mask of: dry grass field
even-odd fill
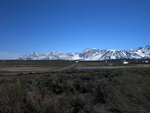
[[[74,63],[72,60],[72,62],[68,61],[19,61],[15,60],[13,61],[9,60],[11,61],[0,61],[0,73],[1,75],[5,74],[4,75],[8,74],[10,75],[16,73],[14,74],[19,73],[34,72],[40,72],[51,71],[65,67],[70,65]]]

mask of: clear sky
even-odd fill
[[[111,49],[128,49],[135,48],[141,46],[145,46],[150,44],[150,0],[0,0],[0,58],[12,58],[29,52],[34,51],[42,53],[47,53],[52,51],[69,52],[79,52],[86,48]]]

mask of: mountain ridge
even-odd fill
[[[49,53],[41,54],[43,53],[32,52],[22,56],[18,59],[23,60],[105,60],[122,59],[145,59],[150,58],[150,45],[148,45],[144,47],[139,47],[135,49],[124,50],[120,50],[104,49],[98,49],[94,48],[94,49],[87,48],[80,52],[76,53],[62,53],[58,51],[53,51]]]

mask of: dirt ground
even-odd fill
[[[31,73],[38,72],[47,72],[56,70],[61,69],[68,66],[72,65],[75,62],[67,61],[19,61],[15,60],[17,61],[0,61],[0,74],[3,75],[20,73],[33,72]]]

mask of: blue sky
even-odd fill
[[[79,52],[86,48],[112,49],[128,49],[135,48],[141,46],[145,46],[150,44],[150,0],[0,0],[0,58],[13,58],[26,53],[34,51],[42,53],[47,53],[52,51],[71,52]]]

